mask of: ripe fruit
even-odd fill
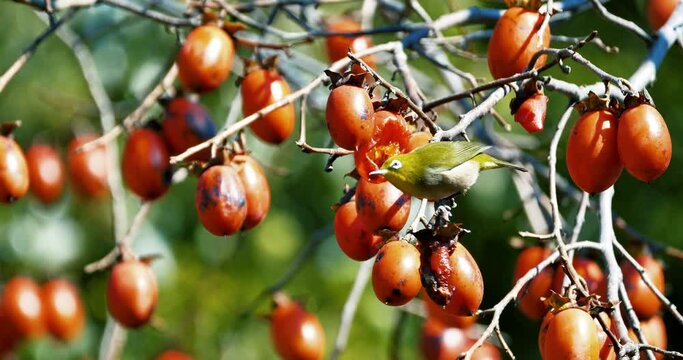
[[[159,360],[192,360],[192,357],[182,352],[174,350],[167,350],[160,354],[154,359]]]
[[[374,121],[373,117],[374,111],[372,103],[367,91],[360,87],[349,85],[342,85],[332,90],[328,98],[326,108],[326,120],[329,132],[334,142],[339,146],[348,150],[355,150],[357,144],[369,141],[373,134],[374,128]]]
[[[358,261],[363,261],[371,258],[378,252],[383,240],[381,236],[374,235],[364,229],[357,214],[355,200],[344,204],[339,207],[336,212],[334,222],[335,237],[340,248],[349,258]]]
[[[468,328],[476,322],[477,316],[460,316],[452,314],[447,311],[433,301],[431,299],[423,289],[422,294],[422,298],[424,302],[428,317],[436,320],[448,327],[460,328],[464,329]]]
[[[553,279],[553,268],[547,267],[538,274],[517,294],[518,302],[518,307],[522,313],[530,319],[537,320],[543,317],[547,312],[547,308],[539,298],[550,296],[550,290]],[[550,250],[541,246],[534,246],[524,249],[519,255],[516,264],[513,276],[513,284],[529,271],[550,255]]]
[[[64,184],[65,172],[63,163],[57,151],[52,146],[41,144],[30,146],[26,154],[30,183],[31,192],[43,203],[48,204],[57,200],[61,195]]]
[[[135,260],[125,260],[114,266],[108,282],[107,295],[107,303],[109,311],[113,318],[122,325],[131,328],[136,328],[146,324],[149,320],[156,306],[158,295],[157,283],[155,275],[147,263]]]
[[[488,54],[488,63],[489,69],[494,79],[504,78],[525,71],[534,54],[550,45],[550,29],[547,23],[539,34],[544,17],[537,12],[519,7],[513,7],[508,9],[498,21],[495,27],[489,43]],[[533,67],[537,69],[544,65],[546,57],[542,55]]]
[[[621,174],[623,167],[617,146],[617,120],[612,112],[605,110],[590,111],[582,115],[574,125],[568,141],[566,154],[569,173],[575,184],[583,190],[589,193],[596,193],[604,191],[615,183]]]
[[[41,294],[43,310],[45,314],[45,322],[50,333],[56,338],[63,341],[68,341],[74,339],[80,335],[83,329],[85,322],[85,315],[83,306],[77,289],[68,281],[61,279],[54,279],[43,285]]]
[[[423,324],[420,342],[421,353],[426,360],[446,360],[457,359],[460,354],[466,351],[473,345],[475,341],[467,337],[465,330],[454,328],[449,328],[434,320],[429,319]],[[471,358],[473,360],[500,360],[500,353],[496,347],[488,343],[484,343],[481,347],[474,351]]]
[[[328,57],[332,63],[345,57],[349,51],[356,53],[367,49],[373,46],[371,38],[365,35],[355,36],[350,36],[334,35],[326,37],[326,47]],[[356,21],[350,18],[342,18],[327,25],[327,31],[337,33],[346,33],[357,32],[361,30],[360,24]],[[371,67],[375,68],[375,60],[374,56],[366,56],[361,59]],[[358,73],[362,72],[362,68],[355,64],[352,68],[353,73]]]
[[[640,321],[641,332],[648,344],[666,350],[668,342],[666,327],[661,315],[655,315],[649,319]],[[631,328],[629,330],[629,337],[635,341],[638,341],[636,335]],[[656,359],[663,359],[664,355],[655,353]],[[641,358],[645,358],[644,352],[641,352]]]
[[[389,111],[381,110],[374,113],[373,117],[374,127],[373,135],[370,140],[358,142],[354,154],[354,159],[357,171],[362,178],[375,182],[382,182],[387,180],[384,177],[370,178],[368,174],[372,171],[378,170],[387,159],[391,157],[408,151],[411,132],[406,122],[402,116]]]
[[[102,197],[108,194],[109,188],[107,180],[107,152],[105,146],[101,145],[86,151],[75,152],[79,147],[98,138],[98,136],[91,134],[83,134],[77,136],[69,143],[68,150],[68,167],[70,178],[76,192],[86,197],[95,198]]]
[[[214,123],[205,108],[200,104],[183,97],[178,97],[169,101],[166,107],[165,115],[162,125],[163,134],[169,145],[173,155],[180,154],[189,148],[215,136],[216,130]],[[189,160],[200,160],[207,161],[210,157],[210,149],[206,149],[190,157]]]
[[[199,92],[207,92],[219,87],[224,80],[228,77],[232,68],[234,53],[234,47],[232,39],[221,28],[211,25],[194,28],[187,37],[177,56],[178,75],[183,86],[189,90]]]
[[[546,117],[548,98],[545,94],[537,93],[524,101],[516,111],[514,115],[515,121],[519,123],[528,133],[533,133],[540,132],[543,130]]]
[[[270,206],[271,196],[269,184],[262,168],[256,160],[249,156],[242,156],[239,161],[233,162],[237,169],[241,181],[245,189],[247,209],[246,212],[246,217],[242,225],[242,230],[248,230],[259,224],[267,216]]]
[[[282,293],[274,295],[275,307],[270,317],[271,325],[270,330],[271,338],[279,355],[285,360],[317,360],[322,359],[325,346],[325,340],[323,328],[315,315],[306,311],[298,303],[294,302]]]
[[[422,131],[411,134],[408,140],[408,147],[406,151],[407,153],[421,146],[427,144],[431,140],[432,136],[429,132]]]
[[[470,316],[477,311],[482,301],[484,289],[483,284],[483,279],[477,263],[463,244],[458,242],[449,258],[450,264],[452,271],[448,280],[449,287],[455,289],[452,297],[445,309],[449,313],[461,316]],[[432,267],[436,267],[434,255],[432,258]]]
[[[652,30],[658,30],[664,25],[671,15],[675,9],[679,2],[679,0],[648,0],[646,3],[646,11],[648,20]]]
[[[18,276],[13,278],[5,284],[2,300],[2,307],[8,323],[21,338],[37,338],[45,332],[45,313],[41,303],[40,288],[32,279],[25,277]]]
[[[588,291],[592,294],[596,294],[601,296],[602,300],[606,300],[606,294],[607,284],[605,275],[599,265],[594,261],[588,258],[575,256],[573,260],[573,265],[577,273],[586,281]],[[565,276],[565,272],[559,267],[555,272],[552,285],[553,292],[562,293],[562,287]]]
[[[399,231],[407,222],[410,211],[410,196],[405,194],[388,182],[384,182],[375,184],[361,178],[357,183],[356,194],[356,209],[360,220],[365,230],[373,233],[380,229],[388,229],[394,231]]]
[[[218,165],[208,168],[200,177],[197,186],[195,198],[195,205],[200,221],[208,231],[217,236],[231,235],[239,231],[242,227],[247,215],[247,204],[245,188],[239,176],[233,167],[226,165]]]
[[[245,117],[253,114],[265,107],[279,101],[288,96],[291,92],[289,85],[285,80],[276,70],[260,69],[247,74],[242,81],[241,87],[242,103],[242,110]],[[295,117],[295,111],[293,103],[289,103],[265,115],[250,124],[251,129],[261,140],[273,144],[280,144],[290,136],[294,129]]]
[[[6,354],[12,351],[20,339],[12,327],[10,323],[6,312],[2,303],[2,294],[0,294],[0,324],[4,324],[0,328],[0,359]]]
[[[419,292],[421,288],[420,271],[420,253],[414,246],[407,242],[403,241],[393,241],[386,244],[381,248],[376,257],[372,272],[372,283],[375,294],[379,300],[385,304],[393,306],[397,306],[405,304],[414,298]]]
[[[544,318],[539,335],[539,349],[544,360],[571,360],[575,359],[590,360],[599,360],[600,344],[598,338],[598,331],[595,323],[592,318],[585,310],[577,308],[568,308],[555,312],[549,312]]]
[[[122,167],[123,178],[129,188],[144,200],[154,200],[165,194],[171,181],[172,171],[169,161],[170,156],[166,145],[162,137],[153,130],[144,128],[133,131],[130,135],[126,143],[123,154]]]
[[[24,196],[29,188],[29,174],[26,160],[23,152],[19,145],[12,139],[4,136],[0,136],[0,203],[10,203]]]
[[[619,119],[618,142],[618,151],[622,161],[627,170],[631,175],[644,182],[651,182],[663,174],[670,164],[672,153],[672,147],[671,138],[666,123],[658,111],[650,105],[643,104],[624,110]]]
[[[634,309],[639,318],[647,319],[657,314],[662,304],[651,289],[645,284],[640,275],[630,263],[623,262],[621,266],[625,287]],[[645,269],[645,273],[649,276],[655,286],[660,292],[664,291],[665,282],[663,270],[661,264],[649,255],[641,254],[634,259]]]

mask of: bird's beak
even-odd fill
[[[388,173],[388,171],[387,169],[380,169],[372,171],[368,174],[370,178],[386,175],[384,174]]]

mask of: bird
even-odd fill
[[[480,171],[505,167],[526,172],[524,167],[495,158],[484,152],[491,147],[479,143],[466,141],[443,141],[428,143],[419,147],[408,153],[400,154],[388,158],[380,168],[369,173],[370,178],[382,176],[398,189],[417,198],[435,201],[466,193],[477,181]]]

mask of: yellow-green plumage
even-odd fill
[[[490,147],[477,143],[460,141],[430,143],[420,147],[407,154],[400,154],[386,160],[377,174],[381,174],[391,183],[402,191],[418,198],[424,198],[430,200],[435,200],[448,197],[455,194],[464,193],[476,182],[480,171],[504,167],[508,167],[523,171],[527,171],[524,168],[495,158],[483,152]]]

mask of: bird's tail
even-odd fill
[[[476,156],[475,158],[480,164],[480,170],[484,170],[495,169],[503,167],[511,168],[520,171],[527,172],[528,170],[522,166],[501,160],[494,157],[488,154],[482,153]]]

